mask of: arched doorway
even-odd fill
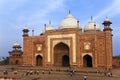
[[[42,56],[38,55],[36,58],[36,66],[42,66],[43,62]]]
[[[16,65],[20,63],[19,62],[17,59],[15,62]]]
[[[62,66],[64,67],[66,67],[70,66],[69,61],[69,56],[68,55],[64,55],[62,58]]]
[[[68,45],[65,44],[61,42],[59,43],[56,45],[55,44],[54,51],[54,66],[58,67],[63,66],[69,66],[69,49]],[[67,61],[66,62],[66,60],[67,60]]]
[[[88,55],[85,55],[83,58],[83,63],[84,67],[92,67],[92,57]]]

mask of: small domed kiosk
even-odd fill
[[[23,60],[23,53],[21,49],[22,48],[20,44],[17,42],[15,42],[13,46],[13,50],[9,51],[9,56],[10,54],[9,60],[9,64],[12,65],[19,65],[23,64],[22,60],[23,62],[22,58]]]

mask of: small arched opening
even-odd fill
[[[15,64],[18,65],[19,63],[18,59],[17,61],[16,59]]]
[[[70,64],[69,60],[69,56],[68,55],[64,55],[62,58],[62,66],[65,67],[69,67],[70,66],[69,62]]]
[[[43,64],[43,59],[41,55],[38,55],[36,58],[36,66],[42,66]]]
[[[83,58],[83,66],[86,67],[92,67],[93,66],[92,63],[92,57],[89,55],[85,55]]]

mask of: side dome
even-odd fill
[[[15,42],[13,46],[13,48],[21,48],[21,45],[17,42]]]
[[[84,29],[85,33],[87,31],[96,31],[94,30],[98,31],[101,31],[101,29],[99,25],[97,23],[96,25],[96,21],[95,23],[92,19],[85,25]]]
[[[52,24],[51,23],[50,21],[49,23],[46,27],[46,30],[54,30],[54,28]]]
[[[110,22],[109,18],[107,16],[106,19],[103,21]]]
[[[59,29],[70,28],[80,28],[80,25],[77,19],[74,18],[70,12],[69,13],[66,18],[63,19],[59,25]]]

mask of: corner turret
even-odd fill
[[[102,24],[104,25],[104,31],[108,30],[111,31],[112,31],[112,30],[110,26],[112,23],[107,17],[106,18]]]
[[[23,37],[28,37],[29,36],[28,31],[29,33],[29,29],[25,26],[23,30],[22,29],[23,33]]]

